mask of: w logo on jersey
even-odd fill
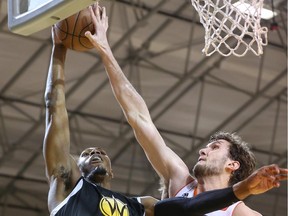
[[[100,202],[99,206],[101,211],[104,216],[129,216],[129,211],[127,205],[125,204],[121,201],[120,200],[113,197],[112,198],[108,197],[103,197]]]

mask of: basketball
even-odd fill
[[[71,16],[59,22],[55,25],[55,35],[61,40],[64,45],[65,46],[69,49],[77,51],[86,51],[89,49],[93,48],[93,46],[85,35],[85,31],[90,31],[93,35],[95,31],[93,23],[91,18],[89,9],[87,8],[86,8]]]

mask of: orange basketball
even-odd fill
[[[85,35],[85,31],[90,31],[93,35],[95,31],[94,26],[91,19],[90,13],[88,8],[87,8],[83,10],[82,10],[75,14],[61,21],[56,24],[55,33],[56,35],[68,49],[71,49],[77,51],[85,51],[89,49],[93,48],[93,46]]]

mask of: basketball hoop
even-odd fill
[[[207,56],[209,56],[216,52],[217,52],[224,56],[234,55],[238,57],[242,57],[250,50],[257,56],[263,54],[263,46],[268,44],[267,37],[268,28],[264,27],[261,27],[260,23],[261,15],[261,10],[263,6],[263,0],[251,0],[247,1],[241,0],[238,1],[234,0],[191,0],[193,6],[200,16],[200,21],[205,29],[205,46],[202,51]]]

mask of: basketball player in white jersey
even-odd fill
[[[96,30],[93,36],[90,32],[86,32],[86,36],[95,47],[101,57],[111,84],[114,94],[135,134],[136,138],[144,150],[150,162],[163,181],[167,190],[167,194],[163,194],[162,198],[171,197],[193,197],[204,192],[213,190],[226,188],[248,177],[253,171],[255,167],[255,159],[253,154],[238,135],[224,132],[216,133],[205,147],[199,151],[199,158],[197,163],[194,167],[194,176],[191,175],[187,166],[178,155],[173,152],[165,143],[159,132],[152,121],[147,107],[144,100],[137,92],[123,73],[120,67],[114,57],[108,43],[106,33],[108,26],[108,19],[105,13],[100,14],[99,9],[93,12],[91,7],[91,14]],[[246,206],[244,202],[240,201],[223,209],[206,214],[209,216],[256,216],[261,214]],[[271,165],[264,169],[273,169],[278,170],[275,178],[281,178],[277,174],[285,173],[287,176],[287,169],[280,169],[275,165]]]

